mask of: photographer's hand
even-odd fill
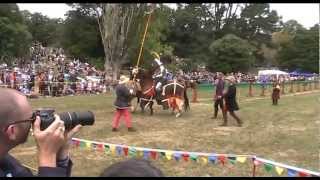
[[[69,152],[71,141],[71,140],[74,136],[75,134],[79,132],[82,126],[80,125],[75,126],[72,130],[68,131],[70,132],[65,132],[64,137],[65,135],[65,139],[64,144],[61,148],[58,153],[57,159],[58,161],[60,160],[64,160],[68,158],[69,156]]]
[[[57,116],[56,115],[55,121],[46,129],[42,131],[40,129],[40,124],[41,122],[40,117],[36,117],[36,119],[33,126],[33,133],[38,149],[38,162],[40,167],[56,167],[56,163],[57,153],[61,147],[64,143],[65,138],[64,135],[64,122],[60,120],[61,119]]]

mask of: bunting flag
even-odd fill
[[[145,148],[137,147],[133,147],[122,145],[94,142],[95,141],[84,140],[76,138],[73,138],[71,142],[73,146],[82,148],[87,149],[91,149],[113,155],[114,156],[118,155],[119,156],[123,155],[127,157],[128,156],[132,158],[138,157],[146,159],[151,159],[155,160],[160,159],[166,159],[170,161],[174,158],[177,162],[183,159],[183,161],[188,162],[189,160],[194,162],[198,162],[202,164],[208,164],[208,162],[215,164],[220,163],[224,166],[228,161],[232,164],[236,164],[236,162],[245,163],[248,158],[252,159],[255,166],[263,165],[265,171],[270,172],[273,170],[279,175],[283,174],[286,169],[288,177],[306,177],[310,176],[319,177],[320,173],[302,169],[278,163],[272,161],[259,158],[253,155],[243,155],[219,154],[205,153],[189,152],[177,151],[154,149]]]
[[[273,165],[271,164],[266,163],[265,162],[264,167],[267,172],[269,172],[273,169]]]
[[[165,157],[166,155],[167,160],[171,160],[172,158],[173,153],[171,152],[167,152],[169,151],[165,152]]]
[[[153,160],[156,160],[157,158],[157,152],[153,151],[152,152],[151,150],[150,155]]]
[[[209,162],[211,162],[212,164],[216,164],[215,163],[217,159],[217,157],[213,155],[212,155],[208,157]]]
[[[236,161],[237,161],[241,163],[245,163],[247,159],[247,157],[236,157]]]
[[[133,158],[137,156],[137,153],[136,149],[133,148],[129,148],[129,156]]]
[[[128,156],[128,149],[129,151],[128,147],[123,147],[123,151],[125,156]]]
[[[201,162],[206,165],[208,162],[208,158],[203,156],[202,158],[201,156]]]
[[[275,168],[275,172],[276,171],[278,175],[282,175],[283,171],[284,173],[284,168],[283,168],[276,166]]]
[[[230,156],[232,157],[228,157],[229,162],[233,164],[237,163],[236,162],[236,157],[234,156]]]
[[[288,174],[286,174],[290,177],[296,177],[297,176],[297,172],[294,170],[288,169]]]
[[[191,154],[190,157],[191,160],[197,162],[198,156],[195,154]]]
[[[174,157],[176,161],[179,161],[181,157],[181,154],[179,153],[174,153]]]

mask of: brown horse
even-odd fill
[[[153,77],[152,76],[154,72],[154,69],[149,70],[145,70],[145,69],[140,68],[133,71],[130,78],[131,80],[129,84],[130,88],[135,90],[135,95],[132,99],[135,97],[137,98],[137,105],[140,104],[141,111],[144,113],[144,111],[148,106],[150,110],[150,115],[153,115],[153,101],[156,95]],[[136,105],[134,109],[133,111],[137,110],[136,109]]]
[[[172,81],[168,81],[168,83],[167,84],[163,86],[162,94],[165,98],[162,100],[163,104],[167,104],[172,111],[174,114],[176,109],[177,111],[176,117],[178,117],[181,115],[183,108],[185,112],[186,111],[190,109],[188,96],[187,95],[187,88],[186,83],[184,80],[180,79],[175,79]]]

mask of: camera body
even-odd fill
[[[95,120],[94,114],[90,111],[83,111],[79,112],[63,112],[58,114],[60,118],[64,123],[66,130],[70,130],[76,126],[76,125],[80,124],[84,126],[89,125],[93,125]],[[40,108],[42,109],[37,109],[33,114],[32,118],[35,120],[36,116],[39,116],[41,121],[40,125],[40,129],[43,130],[47,128],[55,119],[55,110],[52,108]]]

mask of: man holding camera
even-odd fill
[[[60,119],[58,115],[55,115],[55,120],[45,130],[40,130],[40,125],[41,121],[39,116],[37,116],[34,121],[32,109],[25,96],[19,92],[11,89],[0,89],[0,169],[0,177],[20,177],[33,176],[30,170],[24,166],[8,153],[9,151],[17,146],[26,142],[31,126],[33,127],[33,135],[37,144],[38,154],[38,176],[70,176],[71,173],[72,163],[69,156],[69,149],[72,136],[80,130],[81,125],[78,125],[68,132],[65,129],[64,122]]]

